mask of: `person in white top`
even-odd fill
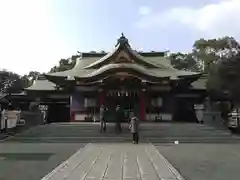
[[[134,115],[131,119],[130,125],[130,129],[132,134],[133,142],[134,144],[138,144],[139,138],[139,121],[137,117],[135,116]]]

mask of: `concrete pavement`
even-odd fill
[[[51,172],[41,180],[183,180],[183,178],[158,151],[154,145],[148,144],[142,144],[134,145],[129,143],[123,144],[88,144],[85,148],[81,149]]]
[[[240,159],[240,137],[232,135],[227,131],[221,129],[217,129],[206,125],[183,123],[143,123],[140,127],[140,144],[133,147],[140,147],[146,143],[150,142],[156,147],[181,174],[185,178],[189,180],[239,180],[240,172],[239,173]],[[77,151],[85,146],[89,142],[105,145],[111,145],[124,146],[127,144],[132,146],[131,141],[131,135],[126,125],[124,126],[122,134],[115,134],[114,130],[114,126],[109,125],[106,134],[99,133],[99,124],[86,123],[70,124],[52,124],[35,127],[8,139],[0,143],[0,180],[16,180],[20,179],[27,180],[39,180],[51,171]],[[174,140],[178,140],[180,144],[174,144]],[[140,167],[141,162],[137,164]],[[116,151],[120,150],[119,146]],[[129,158],[130,162],[134,161]],[[119,156],[122,153],[118,152]]]
[[[168,160],[174,167],[176,167],[181,174],[185,179],[190,180],[240,180],[240,174],[239,170],[240,164],[240,144],[183,144],[181,143],[177,145],[171,144],[161,144],[155,145],[159,150]]]
[[[0,180],[39,180],[68,158],[80,148],[85,146],[85,144],[78,143],[72,144],[74,143],[39,143],[0,143]]]

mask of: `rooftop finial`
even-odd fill
[[[128,40],[124,35],[124,33],[121,33],[121,36],[118,40],[116,46],[120,45],[121,46],[126,45],[130,45],[128,44]]]

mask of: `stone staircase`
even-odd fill
[[[163,124],[165,123],[157,125],[147,124],[143,127],[142,134],[143,138],[148,141],[152,143],[173,143],[174,141],[178,141],[181,143],[240,143],[240,137],[238,136],[232,135],[230,131],[221,129],[217,129],[217,128],[202,124],[190,123],[169,123]]]
[[[81,143],[98,142],[96,143],[105,142],[131,142],[131,134],[128,128],[128,124],[123,124],[123,132],[120,134],[116,134],[114,130],[114,124],[107,124],[107,133],[99,133],[99,123],[60,123],[58,124],[51,124],[34,127],[29,130],[17,135],[14,137],[8,138],[6,142],[16,142],[37,143],[44,142],[67,143]],[[240,143],[240,137],[233,135],[228,131],[219,129],[206,125],[197,124],[191,123],[142,123],[140,126],[140,142],[163,143],[173,143],[174,141],[178,141],[181,143]]]

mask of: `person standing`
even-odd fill
[[[122,122],[123,116],[124,116],[122,111],[120,105],[117,105],[116,110],[116,119],[115,117],[116,121],[116,131],[117,133],[121,133],[122,129],[121,124],[121,120]]]
[[[133,116],[134,118],[134,114],[133,111],[130,111],[128,119],[128,124],[130,126],[128,126],[130,130],[131,120]]]
[[[198,122],[198,123],[203,124],[204,122],[203,117],[204,119],[204,106],[202,105],[197,104],[199,105],[194,105],[194,107],[196,115]]]
[[[7,123],[6,110],[4,109],[2,109],[1,114],[1,131],[6,131],[7,129]]]
[[[130,129],[132,134],[133,143],[136,144],[138,144],[139,140],[139,121],[137,117],[135,116],[134,115],[131,119],[130,125]]]
[[[100,132],[106,132],[106,117],[105,119],[106,110],[104,106],[105,105],[101,105],[100,110]]]

